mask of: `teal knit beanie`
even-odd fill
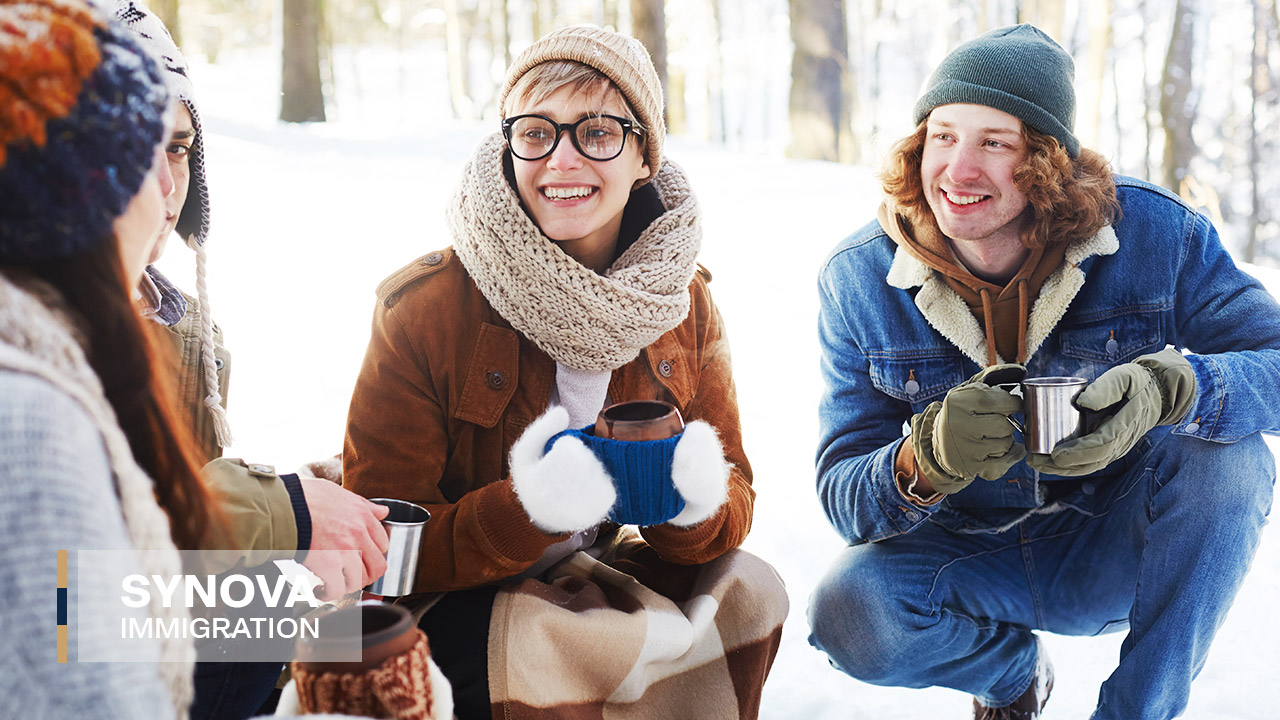
[[[1080,143],[1073,133],[1075,106],[1074,81],[1074,64],[1069,54],[1044,32],[1027,23],[991,31],[959,46],[943,60],[930,78],[927,89],[914,107],[914,120],[917,125],[937,106],[959,103],[984,105],[1011,114],[1036,130],[1056,138],[1072,158],[1079,157]]]

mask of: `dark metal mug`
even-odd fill
[[[683,432],[684,424],[678,409],[672,404],[655,400],[640,400],[617,403],[606,407],[599,413],[595,425],[595,433],[597,437],[625,441],[642,441],[665,440]]]

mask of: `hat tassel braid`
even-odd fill
[[[212,418],[216,438],[219,445],[224,448],[229,446],[233,439],[219,389],[218,372],[214,350],[213,324],[207,289],[206,268],[206,251],[202,243],[188,242],[197,255],[196,284],[197,294],[201,309],[201,350],[207,394],[204,401]]]

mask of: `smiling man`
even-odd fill
[[[1271,504],[1276,465],[1260,434],[1280,430],[1280,308],[1255,280],[1236,268],[1207,219],[1158,186],[1112,174],[1104,157],[1081,146],[1073,133],[1073,60],[1038,28],[1021,25],[997,30],[962,45],[942,61],[915,107],[916,132],[898,144],[882,177],[886,196],[875,221],[835,247],[821,272],[819,327],[825,392],[821,402],[816,484],[828,518],[849,544],[820,583],[808,607],[812,641],[839,670],[869,683],[917,688],[941,685],[972,694],[976,718],[1038,718],[1052,688],[1053,672],[1036,631],[1083,636],[1128,629],[1117,668],[1101,687],[1095,720],[1173,718],[1185,709],[1192,681],[1248,569]],[[1042,454],[1029,454],[1011,420],[1023,403],[1003,386],[1025,377],[1076,376],[1089,382],[1074,404],[1099,413],[1100,424]]]

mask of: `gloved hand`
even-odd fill
[[[715,430],[706,422],[695,420],[687,424],[674,450],[672,470],[672,483],[686,503],[684,509],[668,522],[679,527],[687,527],[698,523],[712,516],[727,499],[727,484],[730,473],[730,466],[725,460],[722,445]]]
[[[1066,476],[1081,476],[1100,470],[1129,452],[1142,436],[1158,425],[1168,425],[1179,421],[1190,409],[1196,398],[1196,380],[1190,362],[1177,350],[1167,349],[1111,368],[1084,389],[1075,399],[1075,404],[1084,410],[1099,411],[1124,401],[1123,407],[1090,434],[1061,443],[1048,455],[1032,455],[1027,463],[1042,473]]]
[[[545,532],[556,534],[584,530],[602,522],[617,499],[613,481],[600,461],[583,442],[571,436],[560,437],[545,455],[543,450],[550,438],[568,428],[569,418],[567,410],[556,405],[531,424],[513,445],[510,454],[510,467],[513,487],[526,512],[537,527]]]
[[[991,366],[950,390],[941,402],[933,402],[911,420],[911,435],[917,468],[929,481],[937,492],[948,494],[961,490],[978,477],[994,480],[1002,476],[1026,455],[1025,447],[1013,441],[1013,427],[1008,417],[1022,409],[1022,400],[996,385],[1017,382],[1025,376],[1025,367],[1013,364]]]

